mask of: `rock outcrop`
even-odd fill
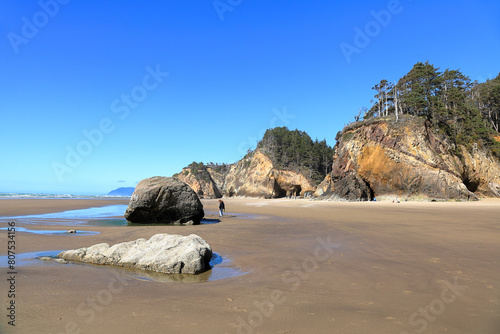
[[[184,168],[182,172],[176,175],[180,179],[184,181],[202,197],[221,197],[222,195],[229,196],[240,196],[270,198],[275,198],[289,196],[303,196],[307,191],[311,193],[315,191],[315,187],[302,174],[292,171],[276,169],[270,159],[258,149],[236,163],[227,167],[223,172],[219,171],[211,167],[204,167],[203,172],[197,171],[196,175],[188,168]],[[203,178],[206,182],[199,182]]]
[[[258,150],[248,155],[233,165],[225,179],[225,187],[224,192],[229,196],[237,196],[260,197],[266,198],[279,197],[278,191],[275,187],[275,181],[272,176],[273,166],[269,158]]]
[[[74,250],[63,251],[57,255],[58,258],[71,261],[76,261],[104,265],[109,265],[147,270],[163,273],[196,274],[200,273],[209,269],[212,256],[212,250],[209,244],[200,237],[194,234],[186,236],[163,234],[156,234],[148,240],[144,239],[139,239],[121,243],[111,246],[107,243],[97,244],[87,248],[82,248]]]
[[[204,215],[203,206],[195,192],[185,183],[175,178],[157,176],[140,181],[131,197],[129,205],[125,213],[125,218],[129,221],[134,223],[163,224],[199,224]]]
[[[198,195],[201,198],[221,198],[222,196],[220,189],[214,181],[211,176],[213,172],[211,169],[204,167],[198,170],[194,171],[189,167],[185,167],[179,174],[178,172],[175,177],[189,185]]]
[[[375,119],[351,124],[338,134],[331,174],[321,183],[316,192],[316,196],[332,194],[351,200],[368,200],[380,195],[413,196],[446,199],[476,199],[478,195],[500,197],[500,163],[490,152],[475,146],[470,152],[464,147],[456,147],[443,135],[434,130],[430,122],[418,117],[404,117],[397,122],[393,120]]]

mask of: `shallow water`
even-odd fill
[[[97,207],[46,214],[9,217],[2,217],[0,221],[10,221],[14,220],[20,223],[36,225],[40,224],[51,225],[80,226],[84,225],[97,226],[147,226],[147,224],[132,224],[122,217],[128,205],[113,205],[102,207]],[[226,258],[214,253],[210,263],[211,269],[198,275],[186,274],[168,274],[152,272],[143,270],[110,266],[104,266],[107,270],[111,270],[128,277],[142,281],[194,283],[211,281],[235,277],[246,273],[231,266],[230,258]],[[45,251],[16,254],[16,266],[63,265],[59,262],[38,260],[42,257],[50,257],[55,258],[60,251]],[[46,235],[94,235],[100,233],[93,231],[78,231],[74,233],[69,233],[65,230],[39,230],[16,226],[16,231]],[[218,224],[220,219],[202,219],[201,224]],[[8,256],[0,256],[0,267],[7,267]],[[98,265],[75,262],[71,262],[65,265],[81,265],[97,267],[104,267]],[[9,228],[5,227],[0,230],[6,230]],[[161,224],[153,224],[157,226]]]
[[[17,233],[18,232],[24,232],[37,234],[46,235],[77,235],[81,236],[82,235],[95,235],[99,234],[99,232],[93,231],[87,231],[77,230],[73,233],[69,233],[68,230],[34,230],[16,226],[15,228]],[[0,228],[0,230],[6,230],[10,229],[7,227],[3,227],[5,228]]]
[[[266,216],[256,214],[236,213],[224,213],[222,219],[225,218],[229,218],[248,219],[252,220],[259,219],[268,219],[268,217]],[[214,215],[219,215],[219,212],[205,211],[205,214]]]
[[[171,283],[171,282],[186,283],[196,283],[212,281],[235,277],[242,275],[247,273],[231,266],[231,259],[222,257],[218,254],[214,253],[210,262],[211,269],[203,273],[195,275],[191,274],[167,274],[129,268],[125,268],[113,266],[105,266],[76,262],[70,262],[63,264],[57,262],[40,260],[39,257],[46,257],[57,258],[57,255],[63,250],[47,251],[23,253],[16,254],[16,267],[29,266],[58,265],[81,265],[101,268],[112,271],[124,276],[141,281]],[[0,268],[8,268],[8,255],[0,256]]]
[[[40,223],[54,225],[66,224],[75,225],[83,224],[89,220],[101,219],[113,217],[123,217],[125,211],[128,205],[110,205],[112,206],[94,207],[85,209],[71,210],[60,212],[44,214],[7,217],[2,217],[2,220],[14,220],[28,224],[36,224]]]
[[[73,210],[47,214],[31,215],[7,217],[2,217],[0,221],[8,221],[15,220],[20,223],[31,224],[35,225],[39,224],[50,225],[61,225],[76,226],[80,225],[101,226],[156,226],[160,225],[173,226],[170,224],[136,224],[128,222],[123,216],[128,205],[110,205],[112,206],[94,207],[85,209]],[[218,219],[210,219],[206,218],[201,221],[201,225],[215,224],[221,221]]]
[[[41,265],[52,264],[52,262],[48,262],[36,259],[39,257],[43,257],[46,256],[55,258],[62,250],[56,251],[45,251],[37,252],[19,253],[15,255],[16,267],[23,266],[30,266]],[[4,268],[8,267],[8,260],[9,260],[7,255],[2,255],[4,256],[0,256],[0,268]]]

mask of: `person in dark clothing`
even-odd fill
[[[223,201],[221,200],[219,200],[219,216],[222,217],[225,210],[225,205]]]

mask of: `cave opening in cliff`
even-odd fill
[[[375,195],[374,190],[370,187],[371,186],[367,183],[369,190],[369,196],[368,201],[372,201],[375,197]]]
[[[478,190],[480,183],[481,182],[477,179],[472,179],[467,175],[463,175],[462,180],[462,181],[468,190],[474,193],[475,192]]]
[[[360,197],[361,200],[366,201],[371,201],[375,198],[375,194],[373,189],[370,184],[367,180],[361,179],[365,184],[366,187],[368,191],[362,191],[362,193]]]
[[[287,196],[287,194],[285,190],[280,188],[279,188],[275,191],[274,196],[274,198],[283,198]]]
[[[291,196],[300,196],[300,195],[302,191],[302,187],[300,185],[296,185],[295,184],[294,189],[291,194]]]
[[[273,192],[272,197],[275,198],[279,198],[286,197],[286,190],[282,189],[277,181],[278,180],[274,180],[273,188]]]

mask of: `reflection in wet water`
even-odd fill
[[[138,269],[117,267],[113,266],[106,266],[77,262],[68,262],[67,265],[78,265],[89,266],[97,268],[102,268],[116,272],[118,274],[142,281],[170,283],[172,282],[187,283],[195,283],[212,281],[239,276],[246,273],[236,268],[231,266],[231,260],[223,257],[218,254],[214,253],[210,262],[212,269],[200,274],[195,275],[191,274],[168,274],[160,273]],[[55,259],[62,250],[56,251],[48,251],[24,253],[16,254],[16,266],[64,265],[54,261],[43,261],[38,258],[45,257]],[[0,267],[4,268],[8,266],[8,256],[0,256]]]
[[[56,213],[9,217],[2,217],[1,220],[14,220],[14,219],[20,223],[31,224],[60,225],[79,225],[102,226],[156,226],[160,225],[173,226],[170,224],[136,224],[128,222],[123,216],[128,205],[111,205],[111,206],[87,208],[88,209],[72,210]],[[216,224],[221,221],[218,219],[212,219],[206,218],[201,221],[200,225]]]
[[[233,212],[229,213],[225,213],[222,219],[227,218],[249,219],[252,220],[269,219],[269,217],[267,216],[255,214],[243,213],[238,213]],[[207,215],[217,215],[220,213],[216,212],[210,211],[205,211],[206,216]]]
[[[138,269],[122,268],[113,267],[112,270],[113,270],[120,274],[144,281],[168,283],[174,282],[183,283],[196,283],[212,281],[235,277],[236,277],[246,273],[231,266],[231,261],[227,258],[225,259],[214,252],[212,259],[210,262],[212,269],[196,275],[190,274],[167,274],[148,271]]]
[[[2,217],[0,220],[5,221],[10,221],[15,220],[20,223],[36,225],[36,224],[55,225],[68,225],[73,226],[77,225],[104,226],[147,226],[147,224],[132,224],[122,217],[128,205],[110,205],[112,206],[99,207],[77,210],[72,210],[56,213],[10,217]],[[232,266],[230,260],[214,253],[210,263],[212,269],[198,275],[186,274],[169,274],[157,273],[143,270],[109,266],[105,266],[106,269],[116,271],[120,274],[143,281],[164,282],[175,282],[190,283],[211,281],[235,277],[246,273]],[[47,265],[63,265],[54,261],[45,261],[38,259],[42,257],[55,258],[60,251],[46,251],[42,252],[36,252],[16,254],[16,265],[24,266]],[[83,235],[94,235],[100,233],[93,231],[86,231],[76,230],[76,233],[70,233],[66,230],[39,230],[16,226],[16,231],[46,235],[64,235],[68,234]],[[219,219],[214,219],[206,218],[201,221],[201,225],[217,224],[222,221]],[[8,256],[0,256],[0,267],[6,267],[8,263]],[[81,265],[99,267],[103,267],[98,265],[75,262],[71,262],[67,265]],[[0,230],[5,230],[8,228],[1,228]],[[154,224],[155,227],[160,224]]]
[[[87,221],[87,225],[94,226],[186,226],[184,225],[161,224],[152,224],[136,223],[132,223],[123,218],[124,219],[116,218],[111,218],[107,219],[95,219]],[[221,221],[218,219],[202,219],[199,225],[205,225],[216,224]]]
[[[86,208],[88,209],[71,210],[55,213],[32,215],[9,217],[2,217],[2,220],[15,220],[23,223],[32,224],[42,223],[47,224],[68,224],[75,225],[82,224],[89,220],[116,217],[122,217],[128,205],[112,205],[110,206]]]
[[[22,227],[18,227],[16,226],[15,228],[17,232],[24,232],[36,234],[47,235],[96,235],[100,233],[95,231],[71,230],[75,232],[70,232],[67,230],[37,230],[29,229]],[[8,227],[3,227],[5,228],[0,228],[0,230],[8,230]]]
[[[29,266],[42,265],[46,264],[45,262],[37,259],[39,257],[56,257],[62,250],[57,251],[43,251],[39,252],[19,253],[15,255],[16,266]],[[0,256],[0,267],[4,268],[8,266],[8,255],[3,255],[5,256]]]

